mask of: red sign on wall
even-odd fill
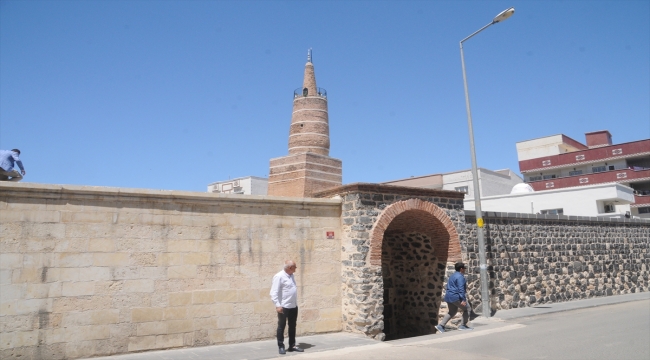
[[[334,239],[334,233],[332,230],[331,232],[329,231],[327,232],[326,233],[327,239]]]

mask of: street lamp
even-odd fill
[[[489,301],[489,295],[487,265],[483,230],[484,222],[482,216],[478,173],[474,142],[474,138],[470,105],[463,49],[463,43],[488,27],[505,20],[514,14],[515,10],[512,7],[503,11],[496,16],[493,21],[460,41],[460,49],[463,75],[469,133],[472,169],[475,207],[479,253],[480,277],[481,290],[482,312],[483,316],[488,317],[492,316]]]

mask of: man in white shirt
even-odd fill
[[[279,348],[279,354],[285,354],[284,339],[284,332],[287,321],[289,325],[288,333],[289,337],[289,346],[288,351],[303,352],[304,350],[295,346],[295,340],[296,324],[298,312],[297,301],[297,287],[293,275],[296,269],[295,261],[287,260],[282,271],[278,272],[273,278],[270,294],[272,300],[275,305],[278,317],[277,339]]]

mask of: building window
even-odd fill
[[[650,214],[650,207],[639,207],[638,209],[638,213],[641,214]]]
[[[551,179],[555,179],[556,177],[556,175],[554,174],[550,175],[544,175],[543,178],[545,180]]]
[[[595,173],[607,171],[607,167],[605,166],[598,166],[596,167],[592,167],[592,172]]]
[[[466,194],[468,194],[468,186],[463,186],[461,187],[455,187],[455,191],[462,192]]]
[[[574,170],[576,171],[571,171],[569,172],[569,176],[573,176],[580,175],[584,172],[581,170]]]
[[[563,215],[563,209],[561,208],[559,209],[555,209],[541,210],[541,214],[561,215]]]
[[[538,181],[542,180],[542,176],[531,176],[530,178],[529,176],[529,181]]]
[[[605,204],[604,207],[604,212],[607,213],[614,213],[615,211],[615,206],[611,204]]]

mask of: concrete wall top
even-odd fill
[[[288,197],[253,195],[223,194],[170,190],[138,189],[95,186],[87,186],[29,183],[0,182],[0,196],[7,197],[53,199],[74,198],[124,200],[149,199],[157,202],[170,203],[224,203],[253,204],[257,205],[264,204],[269,206],[278,205],[293,205],[303,207],[323,207],[340,206],[341,201],[336,199],[292,198]]]

